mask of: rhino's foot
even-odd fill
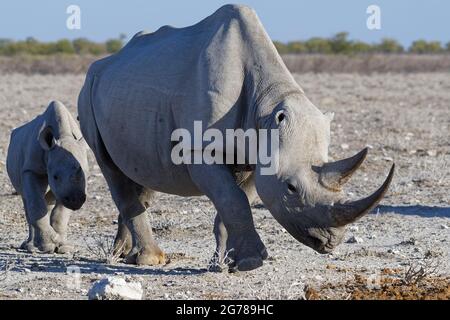
[[[75,250],[74,246],[66,242],[65,242],[56,246],[55,252],[60,254],[64,254],[74,252]]]
[[[267,259],[268,255],[267,251],[258,234],[256,232],[250,236],[247,234],[231,237],[230,235],[227,242],[227,250],[225,254],[227,255],[229,260],[228,266],[230,272],[245,271],[249,271],[257,268],[263,266],[263,260]]]
[[[125,258],[125,262],[129,264],[144,265],[154,265],[165,264],[166,262],[165,253],[156,245],[152,245],[154,246],[145,247],[141,249],[133,248],[130,252]]]
[[[44,242],[36,243],[36,241],[26,241],[21,244],[20,248],[30,253],[34,253],[38,252],[45,253],[52,253],[56,252],[58,247],[56,243],[50,242]]]
[[[20,245],[20,249],[25,250],[30,253],[34,253],[39,251],[39,249],[34,245],[33,240],[26,240]]]
[[[41,252],[42,253],[58,253],[63,254],[71,252],[74,250],[74,247],[70,245],[67,242],[59,240],[61,239],[59,235],[54,235],[52,238],[48,237],[43,238],[39,237],[31,240],[29,239],[25,241],[21,244],[20,248],[27,251],[31,253]]]
[[[117,257],[125,258],[129,255],[132,250],[132,241],[131,236],[126,236],[128,237],[120,238],[116,238],[114,242],[113,253],[114,256]]]

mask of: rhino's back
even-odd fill
[[[8,174],[13,185],[17,192],[21,193],[21,179],[23,172],[29,170],[39,174],[45,174],[45,164],[43,160],[43,152],[38,143],[37,137],[39,129],[43,122],[41,114],[33,120],[17,128],[12,131],[8,148],[6,165]]]
[[[245,55],[243,51],[245,44],[243,28],[249,25],[255,25],[260,29],[260,23],[253,11],[247,7],[227,5],[221,8],[212,15],[193,26],[184,28],[163,27],[154,33],[137,35],[117,54],[97,62],[91,67],[88,75],[92,80],[91,99],[97,126],[107,149],[115,164],[128,176],[144,186],[166,192],[165,187],[169,180],[174,180],[178,185],[189,184],[190,178],[185,166],[174,166],[170,156],[173,145],[170,138],[174,129],[185,128],[192,132],[194,120],[198,120],[209,126],[219,123],[224,128],[233,128],[240,120],[240,112],[236,106],[241,93],[243,84]]]

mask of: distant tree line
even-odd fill
[[[305,41],[295,41],[284,43],[277,41],[273,41],[279,53],[283,54],[292,53],[310,53],[333,54],[347,54],[370,53],[404,53],[427,54],[450,53],[450,41],[444,48],[439,41],[432,41],[418,40],[413,42],[409,48],[405,48],[396,40],[388,38],[383,39],[380,43],[370,44],[365,42],[349,40],[347,32],[341,32],[330,38],[313,37]]]
[[[444,46],[438,41],[432,41],[418,40],[413,42],[408,48],[404,48],[398,41],[388,38],[383,39],[378,43],[370,44],[365,42],[348,39],[348,33],[342,32],[328,38],[314,37],[304,41],[295,41],[284,43],[278,41],[274,41],[275,46],[280,54],[303,54],[301,53],[340,54],[379,53],[404,53],[429,54],[450,53],[450,42]],[[82,54],[98,55],[111,54],[120,50],[124,46],[125,35],[120,35],[118,38],[110,39],[105,42],[95,42],[84,38],[80,38],[73,40],[64,39],[53,42],[41,42],[31,37],[21,41],[15,41],[7,39],[0,39],[0,55],[7,56],[12,56],[20,54],[39,55],[66,54]]]
[[[12,56],[20,54],[39,55],[66,54],[82,54],[101,55],[114,53],[118,51],[123,47],[125,36],[122,35],[118,38],[114,39],[110,39],[104,42],[96,42],[83,38],[74,39],[74,40],[63,39],[53,42],[41,42],[31,37],[30,37],[23,41],[14,41],[7,39],[0,39],[0,55],[7,56]]]

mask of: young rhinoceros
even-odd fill
[[[71,211],[80,209],[86,199],[86,177],[88,166],[87,160],[86,145],[77,124],[65,106],[60,101],[52,101],[46,111],[28,123],[12,131],[7,159],[7,171],[13,186],[22,198],[29,227],[29,234],[28,238],[21,247],[31,252],[35,251],[63,253],[69,251],[71,247],[66,243],[67,226]],[[50,214],[47,207],[51,205],[55,205]]]

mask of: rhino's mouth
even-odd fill
[[[61,200],[61,204],[62,202],[63,206],[69,209],[74,211],[78,210],[82,207],[86,200],[86,194],[83,192],[79,192],[69,196],[64,196]]]
[[[325,254],[332,252],[335,247],[341,243],[345,233],[345,228],[329,228],[327,229],[313,229],[309,230],[309,234],[311,239],[312,245],[313,246],[309,246],[320,253]]]

